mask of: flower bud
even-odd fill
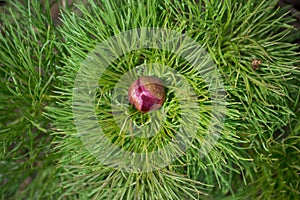
[[[165,88],[161,79],[155,77],[149,76],[141,76],[135,81],[131,84],[128,90],[128,98],[130,103],[138,110],[142,112],[148,112],[160,108],[163,104],[165,100],[166,93]]]

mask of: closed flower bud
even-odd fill
[[[155,110],[161,107],[163,104],[165,100],[166,93],[165,88],[161,79],[151,76],[141,76],[135,81],[131,84],[128,90],[128,98],[130,103],[138,110],[142,112],[147,112]]]

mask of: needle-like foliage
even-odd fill
[[[15,3],[0,16],[3,23],[0,41],[1,91],[0,112],[1,161],[0,180],[2,198],[27,196],[37,199],[52,198],[67,199],[296,199],[299,195],[300,184],[299,179],[299,132],[300,72],[299,45],[292,43],[298,30],[289,24],[294,21],[286,9],[276,7],[276,1],[243,0],[239,1],[229,0],[178,0],[148,1],[120,0],[114,1],[101,0],[77,3],[73,10],[64,10],[61,16],[62,27],[54,28],[49,11],[49,7],[43,8],[39,2]],[[103,135],[91,131],[89,140],[83,141],[84,134],[80,134],[75,110],[81,108],[76,103],[89,101],[89,95],[76,102],[76,79],[86,60],[91,57],[101,66],[109,57],[91,56],[97,46],[106,40],[125,31],[146,27],[157,27],[171,30],[189,37],[205,49],[218,71],[224,85],[224,97],[222,105],[226,107],[225,119],[212,113],[216,102],[201,71],[201,65],[191,67],[191,63],[172,52],[153,48],[148,48],[131,51],[113,60],[105,70],[97,83],[95,95],[91,97],[95,103],[94,109],[95,117],[81,111],[81,119],[92,118],[102,127]],[[147,114],[138,112],[130,105],[125,103],[127,88],[140,75],[158,76],[163,79],[167,87],[167,99],[161,110]],[[184,152],[176,144],[166,151],[162,151],[160,159],[168,160],[175,155],[181,155],[166,166],[147,171],[153,165],[142,159],[131,171],[120,168],[132,164],[139,153],[144,153],[146,159],[151,158],[151,152],[164,148],[176,138],[192,138]],[[104,136],[114,145],[128,153],[122,154],[115,151],[103,152],[99,158],[89,150],[92,145],[93,150],[101,152],[103,147],[97,143]],[[184,106],[180,101],[185,98],[176,95],[176,90],[184,88],[184,79],[193,90],[193,105]],[[218,121],[219,131],[215,139],[207,130],[213,118]],[[143,133],[132,127],[149,126]],[[187,58],[195,59],[200,55],[191,53]],[[120,49],[125,49],[127,44],[119,42]],[[210,68],[202,55],[202,64]],[[82,124],[94,131],[91,124]],[[139,71],[136,66],[148,66]],[[108,166],[102,162],[112,159]],[[124,159],[127,154],[131,156],[129,161]],[[144,136],[150,133],[151,137],[136,137]],[[207,136],[216,140],[206,140]],[[184,134],[177,130],[184,130]]]
[[[43,7],[38,1],[30,2],[32,1],[23,2],[17,1],[11,3],[1,10],[0,18],[1,22],[0,47],[0,144],[1,148],[0,153],[0,191],[1,199],[40,199],[46,196],[51,196],[56,185],[55,174],[56,170],[55,163],[56,157],[53,153],[51,142],[52,138],[51,134],[52,130],[49,120],[43,115],[46,105],[50,105],[54,102],[50,97],[53,87],[52,83],[55,81],[56,70],[54,66],[60,62],[57,46],[59,35],[55,29],[51,20],[50,10],[48,1]]]
[[[133,179],[134,188],[126,190],[128,197],[134,198],[172,199],[193,198],[206,198],[203,194],[228,195],[234,195],[242,185],[249,184],[257,180],[256,174],[260,165],[257,160],[273,147],[276,131],[289,123],[290,119],[294,116],[291,95],[298,92],[296,75],[298,71],[299,60],[297,52],[297,45],[289,43],[289,35],[293,28],[288,24],[292,18],[286,18],[285,13],[275,7],[275,3],[252,1],[243,1],[238,3],[228,0],[221,3],[214,1],[188,2],[176,1],[118,2],[118,3],[103,1],[99,3],[91,2],[85,5],[78,5],[79,14],[65,13],[63,17],[64,26],[62,32],[66,41],[66,48],[69,52],[68,60],[62,70],[67,72],[61,78],[62,82],[67,83],[59,90],[63,96],[59,96],[60,104],[63,108],[55,118],[62,131],[57,134],[65,136],[61,141],[62,149],[77,152],[68,160],[63,160],[71,166],[65,168],[74,177],[79,177],[88,181],[90,172],[84,170],[88,160],[101,167],[97,173],[102,174],[106,168],[92,159],[87,151],[84,152],[71,118],[71,95],[76,73],[89,52],[93,50],[98,44],[108,38],[127,30],[144,27],[159,27],[172,29],[190,36],[206,48],[216,64],[224,79],[228,100],[225,125],[217,144],[213,146],[203,143],[203,132],[199,132],[185,155],[165,169],[156,171],[160,177],[157,181],[153,181],[154,176],[146,176],[152,190],[146,190],[136,185],[138,181]],[[127,150],[137,152],[142,149],[163,145],[164,141],[158,138],[147,142],[143,140],[132,140],[121,135],[119,127],[112,116],[111,106],[117,103],[109,92],[117,83],[124,73],[143,60],[150,63],[154,60],[177,69],[185,66],[184,62],[173,59],[170,55],[151,49],[144,52],[121,58],[114,62],[112,68],[109,68],[99,82],[100,89],[96,109],[101,124],[107,137]],[[114,199],[123,198],[125,193],[113,190],[114,186],[109,185],[109,180],[118,179],[122,187],[127,187],[128,176],[124,175],[120,180],[115,173],[103,182],[92,181],[94,185],[89,185],[83,189],[77,188],[80,195],[84,194],[95,195],[86,191],[97,191],[97,187],[101,187],[104,197],[104,191],[114,192]],[[205,87],[201,87],[201,76],[191,73],[184,76],[198,89],[197,94],[204,99],[210,99]],[[174,182],[164,183],[165,170],[187,178],[184,183],[189,185],[189,190],[182,191],[174,177]],[[176,102],[171,102],[170,112],[175,114],[174,119],[180,117]],[[188,180],[199,181],[207,185],[199,189],[196,183],[191,185]],[[199,154],[205,145],[204,149],[210,149],[209,154],[203,158]],[[70,180],[65,183],[68,188],[75,187],[76,181]],[[210,121],[206,118],[202,118],[199,122],[207,126]],[[205,103],[198,102],[200,106],[205,110]],[[166,123],[163,130],[168,130],[168,123]],[[125,128],[130,129],[130,125],[123,124]],[[137,177],[143,177],[144,173],[140,173]],[[154,194],[153,189],[160,192]],[[254,196],[261,192],[256,191]]]

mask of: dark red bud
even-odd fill
[[[165,100],[166,93],[165,88],[161,79],[155,77],[149,76],[141,76],[135,81],[131,84],[128,90],[128,98],[130,103],[138,110],[142,112],[147,112],[155,110],[160,108],[163,104]]]

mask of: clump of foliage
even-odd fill
[[[286,9],[276,7],[276,1],[245,0],[237,2],[233,0],[216,1],[212,0],[122,1],[104,1],[77,3],[73,9],[63,11],[61,18],[62,23],[60,27],[54,26],[50,13],[50,7],[37,1],[10,4],[1,15],[0,58],[0,90],[1,94],[0,107],[1,166],[0,171],[1,197],[7,199],[31,197],[36,199],[53,198],[82,199],[255,199],[293,199],[299,196],[299,133],[300,129],[299,92],[300,74],[299,45],[293,43],[296,29],[290,24],[293,20]],[[82,65],[99,43],[125,31],[145,27],[156,27],[172,30],[190,37],[205,49],[215,64],[222,79],[226,93],[226,113],[223,127],[216,144],[205,143],[206,129],[209,125],[213,101],[201,76],[191,69],[186,61],[172,53],[151,48],[130,52],[117,59],[109,66],[100,80],[95,99],[98,103],[95,109],[98,122],[102,126],[106,136],[115,144],[131,152],[150,151],[171,141],[173,136],[170,131],[182,117],[178,100],[174,100],[170,89],[163,109],[167,109],[169,116],[163,126],[162,134],[156,136],[151,140],[132,140],[124,135],[115,121],[112,114],[115,108],[111,102],[116,102],[111,92],[123,75],[138,65],[145,63],[160,63],[182,73],[195,92],[201,116],[196,121],[201,128],[196,131],[192,142],[184,154],[168,166],[152,171],[129,172],[105,165],[93,156],[80,136],[74,122],[73,104],[75,80]],[[166,77],[167,71],[150,69],[144,73]],[[142,115],[132,109],[124,116],[130,115],[139,120]],[[208,152],[204,157],[199,152]]]
[[[1,146],[0,155],[0,181],[1,187],[0,191],[2,199],[19,199],[26,198],[37,199],[52,195],[57,185],[55,178],[54,180],[56,169],[55,162],[57,157],[53,152],[53,146],[51,142],[53,138],[51,134],[53,130],[48,119],[44,116],[45,106],[53,104],[56,101],[50,96],[54,88],[53,82],[55,82],[57,72],[55,65],[60,63],[60,58],[57,45],[60,38],[59,34],[53,24],[50,12],[49,4],[41,5],[38,1],[28,2],[23,4],[19,1],[15,1],[1,8],[0,63],[0,93],[0,142]]]

